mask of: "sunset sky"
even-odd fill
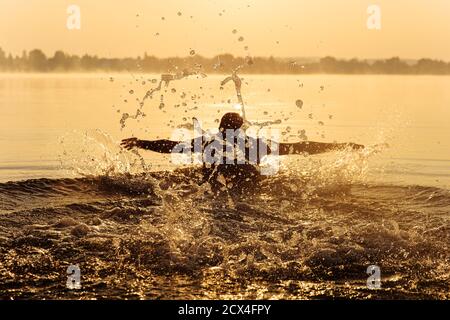
[[[383,58],[397,56],[404,58],[419,58],[426,57],[450,61],[450,0],[379,0],[375,1],[359,0],[209,0],[129,0],[125,1],[93,0],[0,0],[0,45],[5,51],[19,54],[24,50],[40,48],[50,55],[58,48],[71,53],[82,54],[87,53],[110,57],[137,56],[146,52],[160,57],[169,56],[187,56],[192,48],[199,54],[210,57],[219,53],[229,52],[238,55],[298,57],[317,57],[332,55],[341,58]],[[380,31],[369,30],[365,24],[368,18],[367,9],[370,4],[379,4],[382,14]],[[81,8],[81,30],[68,30],[66,26],[68,15],[67,8],[72,3]],[[239,37],[244,37],[243,41],[238,41]],[[248,52],[243,48],[248,45]],[[233,34],[235,28],[238,32]]]

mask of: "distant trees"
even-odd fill
[[[3,66],[5,64],[6,58],[6,54],[2,49],[1,47],[0,49],[0,66]]]
[[[443,61],[439,61],[428,59],[420,59],[417,63],[415,67],[417,75],[418,74],[430,73],[433,74],[449,74],[450,72],[450,63],[447,64],[447,69],[444,67],[446,63]]]
[[[46,56],[41,50],[37,49],[35,49],[30,52],[28,56],[28,61],[27,59],[29,69],[36,71],[43,72],[48,70],[49,68],[49,64],[50,64]]]
[[[93,72],[97,71],[122,72],[176,73],[188,69],[195,69],[207,73],[231,73],[237,66],[243,66],[241,73],[254,74],[311,74],[316,73],[339,74],[429,74],[437,75],[450,74],[450,64],[444,61],[428,59],[421,59],[415,62],[407,62],[397,57],[373,61],[353,59],[339,59],[329,56],[316,60],[308,60],[308,62],[301,62],[294,59],[283,59],[272,57],[235,57],[230,54],[221,54],[209,59],[198,55],[183,57],[160,58],[144,53],[143,57],[131,58],[102,58],[95,55],[86,54],[82,56],[72,55],[59,50],[55,52],[53,56],[47,57],[39,48],[28,52],[24,51],[21,56],[12,56],[0,48],[0,71],[7,72]]]
[[[61,51],[56,51],[53,57],[49,59],[48,60],[48,66],[50,70],[61,71],[68,71],[70,66],[70,60],[68,56],[67,58],[65,53]]]

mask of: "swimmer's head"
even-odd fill
[[[230,129],[235,130],[239,129],[243,126],[244,122],[244,119],[237,113],[226,113],[222,118],[220,123],[219,130],[224,131]]]

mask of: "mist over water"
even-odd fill
[[[0,267],[0,296],[20,298],[106,297],[113,298],[283,298],[288,299],[338,297],[369,298],[449,298],[450,182],[450,132],[446,122],[450,97],[445,91],[450,81],[449,77],[319,76],[243,76],[241,90],[248,120],[280,129],[283,141],[319,141],[358,142],[369,146],[365,150],[353,152],[347,150],[316,156],[283,157],[281,171],[277,176],[263,177],[248,191],[224,187],[218,196],[207,183],[201,183],[201,172],[195,167],[181,168],[170,163],[170,157],[142,151],[136,153],[125,151],[118,146],[120,139],[133,136],[148,140],[170,138],[176,128],[192,126],[192,117],[197,118],[205,129],[215,129],[223,113],[241,109],[233,84],[220,86],[225,77],[193,75],[173,81],[148,95],[161,81],[157,75],[116,75],[2,76],[1,138],[0,148],[9,152],[0,154]],[[82,290],[75,292],[65,289],[66,269],[69,264],[79,264],[82,274]],[[379,265],[382,272],[382,289],[375,291],[366,288],[368,265]]]

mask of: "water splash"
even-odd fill
[[[129,119],[137,119],[140,117],[145,117],[146,115],[142,110],[145,104],[146,100],[151,99],[155,93],[160,91],[164,88],[167,89],[171,82],[188,78],[191,76],[200,76],[203,78],[208,76],[202,72],[202,67],[196,64],[195,68],[191,69],[187,68],[173,74],[162,74],[159,82],[157,86],[147,91],[143,98],[139,100],[139,106],[134,115],[130,115],[129,113],[123,113],[121,118],[119,122],[122,129],[126,127],[126,121]],[[159,108],[162,109],[165,107],[164,100],[164,94],[162,94],[160,100]]]
[[[127,152],[121,148],[117,142],[108,134],[98,129],[82,133],[75,131],[66,134],[60,138],[60,143],[61,149],[59,153],[59,160],[62,168],[68,173],[75,176],[112,176],[124,174],[135,174],[148,172],[151,168],[137,151]]]

